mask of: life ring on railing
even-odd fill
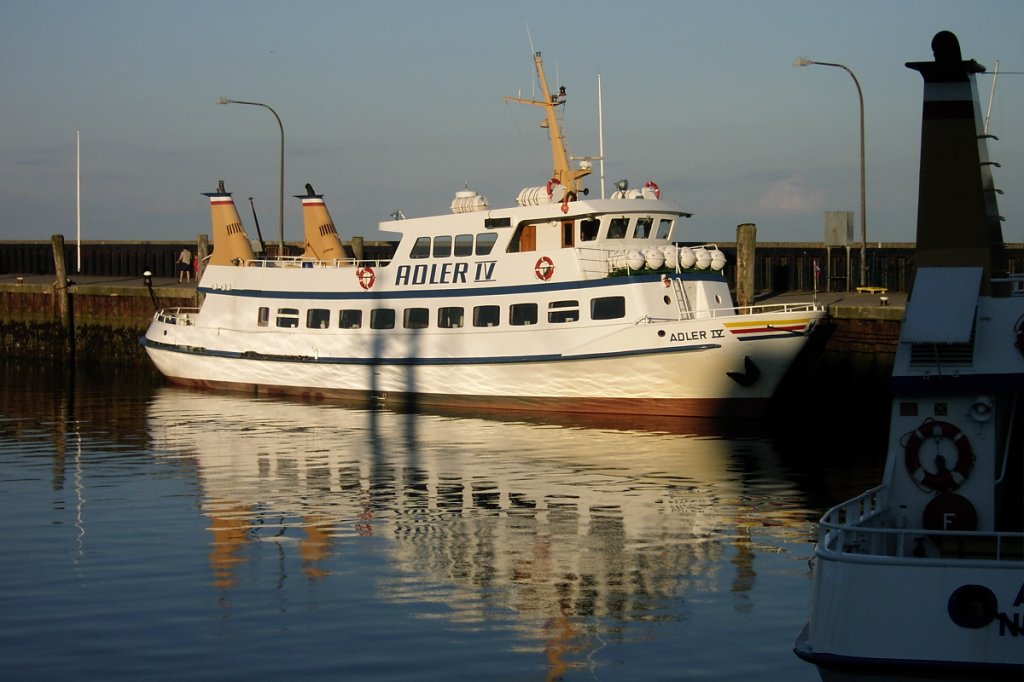
[[[553,262],[548,256],[543,256],[538,259],[535,265],[535,274],[537,278],[543,281],[548,281],[553,276],[554,268]]]
[[[660,199],[660,189],[658,185],[653,181],[648,181],[643,185],[644,189],[648,189],[652,190],[656,199]]]
[[[905,465],[908,472],[916,482],[930,489],[943,492],[957,489],[967,478],[973,465],[974,455],[969,441],[964,433],[954,425],[944,421],[933,420],[929,418],[913,431],[909,435],[905,444]],[[948,468],[940,459],[937,472],[931,472],[923,467],[920,460],[920,450],[922,445],[928,438],[941,439],[950,439],[957,448],[957,460],[954,466]]]
[[[360,285],[364,290],[368,290],[375,284],[375,274],[373,269],[368,266],[361,267],[355,272]]]
[[[549,199],[553,194],[553,186],[562,184],[557,178],[552,178],[547,181],[546,188],[546,192]]]

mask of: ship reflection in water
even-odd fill
[[[282,572],[298,565],[308,581],[324,581],[334,572],[346,573],[360,538],[385,539],[386,567],[373,587],[384,604],[434,602],[442,619],[473,627],[503,613],[526,649],[544,648],[550,678],[558,678],[605,646],[603,638],[628,636],[630,625],[687,618],[681,600],[728,591],[733,611],[750,611],[758,555],[782,552],[783,541],[807,543],[811,526],[794,487],[787,490],[769,441],[754,436],[722,437],[708,428],[717,422],[648,420],[616,426],[603,417],[589,424],[577,417],[559,424],[551,414],[538,421],[515,415],[496,418],[401,413],[191,392],[170,387],[157,390],[147,413],[153,450],[194,465],[211,541],[210,572],[225,604],[245,584],[254,564],[267,571],[269,551]],[[748,485],[750,480],[774,482],[757,492]],[[792,594],[794,615],[802,612],[803,600]],[[802,544],[799,563],[805,562],[811,546]]]

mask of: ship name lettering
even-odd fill
[[[707,338],[708,334],[707,330],[695,330],[697,331],[692,331],[677,333],[672,333],[670,337],[670,342],[679,342],[703,340]]]

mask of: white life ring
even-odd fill
[[[535,276],[542,281],[548,281],[553,275],[555,267],[553,261],[548,256],[543,256],[538,259],[535,265]]]

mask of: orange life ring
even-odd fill
[[[561,185],[560,181],[556,178],[552,178],[547,181],[546,188],[546,192],[549,199],[553,193],[553,185]]]
[[[535,265],[535,273],[538,279],[544,281],[548,281],[553,276],[554,270],[554,265],[552,260],[548,256],[543,256],[538,259]]]
[[[933,420],[929,418],[910,433],[905,445],[905,465],[908,472],[915,481],[931,490],[948,491],[957,489],[967,478],[973,465],[974,455],[970,444],[964,433],[954,425],[944,421]],[[927,438],[939,439],[944,438],[950,439],[956,447],[958,456],[955,465],[951,467],[941,467],[937,472],[931,472],[923,467],[920,460],[920,448]]]
[[[361,267],[355,272],[360,285],[364,290],[368,290],[375,284],[375,274],[373,269],[368,266]]]
[[[653,181],[647,181],[644,185],[644,189],[648,189],[648,188],[652,190],[654,194],[656,199],[660,199],[660,189],[657,184]]]

